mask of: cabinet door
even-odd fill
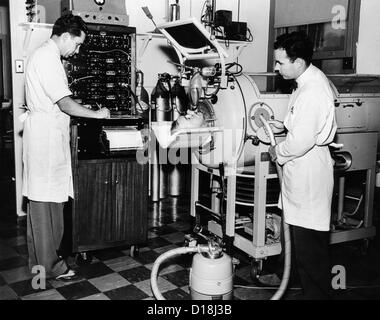
[[[110,231],[109,236],[111,241],[126,241],[132,244],[137,244],[146,241],[147,231],[147,217],[148,195],[148,169],[147,165],[141,165],[136,162],[135,158],[120,162],[114,162],[112,168],[114,214],[110,222]]]
[[[109,232],[107,222],[113,211],[112,194],[112,163],[98,163],[80,162],[78,165],[78,175],[76,180],[75,193],[75,210],[73,222],[73,249],[76,251],[82,251],[81,247],[87,249],[96,248],[101,245],[106,236]]]

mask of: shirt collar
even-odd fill
[[[48,45],[49,46],[50,46],[56,55],[60,58],[61,56],[60,51],[57,45],[54,40],[50,39],[47,41]]]
[[[309,66],[296,80],[298,87],[299,88],[304,85],[313,74],[313,72],[315,68],[311,63]]]

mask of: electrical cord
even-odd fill
[[[122,83],[124,84],[120,85],[128,90],[135,101],[137,105],[138,105],[141,112],[142,113],[146,112],[145,111],[142,107],[136,94],[132,91],[131,87],[127,84]],[[151,106],[148,104],[147,103],[148,109],[151,109]]]
[[[248,27],[247,30],[249,34],[247,38],[246,37],[246,41],[251,42],[253,42],[253,36],[251,31]]]
[[[234,63],[230,63],[226,64],[226,70],[230,72],[229,73],[230,75],[234,75],[236,76],[241,74],[243,70],[243,69],[242,65],[236,62],[232,62]],[[234,72],[232,72],[228,70],[234,66],[236,66],[241,70]]]
[[[89,52],[96,53],[104,54],[114,52],[119,52],[123,53],[129,57],[127,58],[130,58],[131,60],[131,58],[130,54],[123,50],[119,49],[114,49],[105,51],[93,50],[89,50]]]
[[[144,110],[141,105],[135,93],[129,88],[129,93],[130,91],[131,95],[135,101],[137,105],[138,105],[141,112],[142,112],[143,114]]]
[[[69,87],[69,88],[74,84],[85,79],[92,78],[96,77],[94,76],[86,76],[84,77],[78,78],[74,80],[68,85]]]

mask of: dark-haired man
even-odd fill
[[[282,206],[285,222],[291,226],[297,268],[304,294],[304,299],[328,299],[331,281],[331,270],[329,252],[329,237],[331,206],[333,187],[333,162],[327,145],[332,142],[336,131],[336,125],[333,94],[326,76],[311,63],[313,52],[313,45],[304,34],[295,32],[278,37],[274,46],[275,64],[275,70],[279,72],[284,79],[294,79],[298,87],[291,95],[284,124],[288,132],[285,140],[270,149],[272,160],[283,166],[283,179],[280,205]]]
[[[53,277],[59,280],[69,280],[75,276],[75,271],[70,269],[64,260],[59,257],[57,253],[63,234],[63,208],[69,197],[73,197],[73,187],[72,182],[69,129],[70,125],[70,116],[94,118],[109,118],[109,110],[105,108],[95,111],[79,104],[72,99],[66,75],[60,57],[67,58],[79,52],[80,47],[85,40],[87,28],[84,22],[80,17],[69,14],[61,17],[54,24],[51,38],[44,43],[29,57],[26,69],[25,81],[27,112],[22,116],[24,122],[23,143],[23,195],[28,198],[27,219],[27,240],[29,256],[29,267],[40,266],[44,267],[48,278]]]

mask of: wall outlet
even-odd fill
[[[15,72],[18,73],[24,73],[24,61],[22,60],[15,60]]]

